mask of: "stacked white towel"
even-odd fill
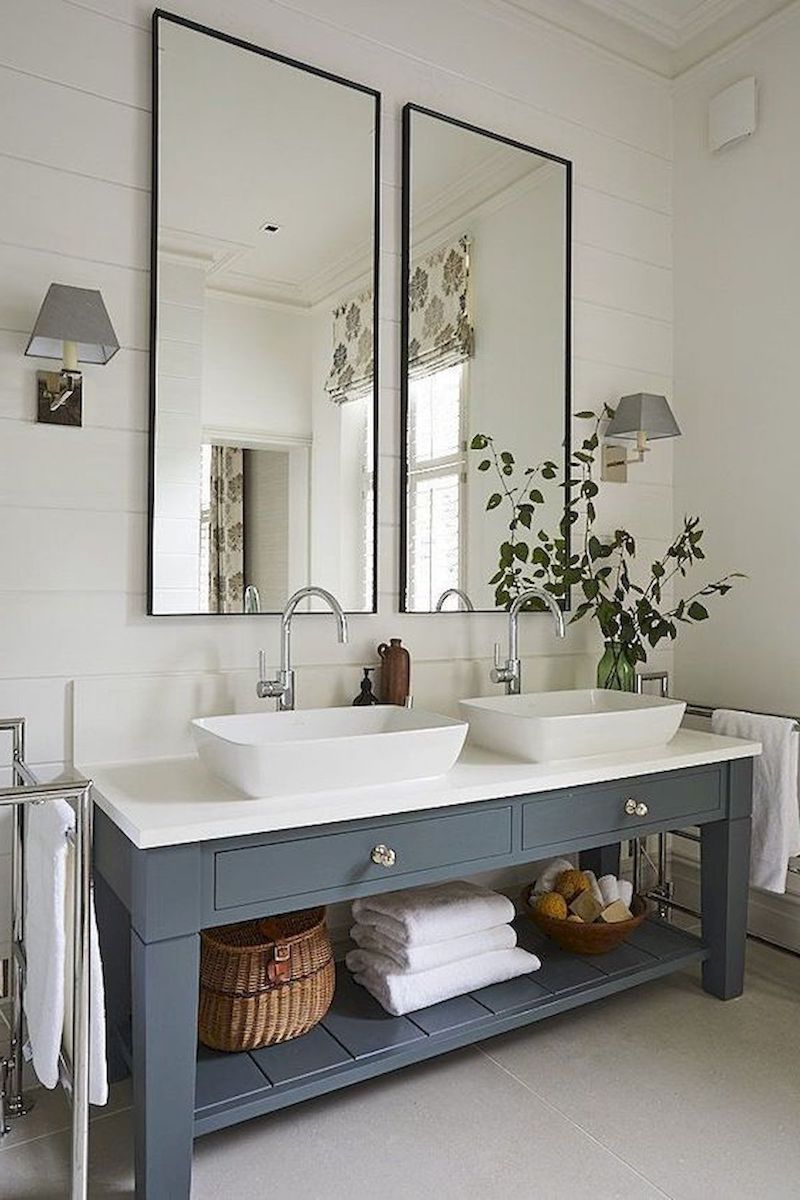
[[[350,935],[358,947],[347,955],[346,964],[358,983],[365,987],[389,1013],[399,1016],[470,991],[535,971],[542,965],[537,957],[517,947],[515,930],[509,925],[514,916],[514,905],[505,897],[473,883],[460,881],[366,898],[353,902],[354,925]]]

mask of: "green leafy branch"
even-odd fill
[[[473,436],[469,448],[484,455],[477,465],[480,472],[493,472],[498,483],[485,502],[487,513],[505,505],[508,532],[499,545],[497,569],[489,581],[494,590],[496,606],[508,609],[514,600],[529,587],[540,587],[564,602],[573,588],[582,596],[569,622],[574,623],[588,616],[596,620],[605,640],[614,644],[630,666],[646,661],[648,648],[653,649],[664,639],[675,640],[679,624],[694,624],[709,618],[705,600],[727,594],[741,573],[735,572],[708,583],[670,607],[665,603],[665,591],[676,577],[686,578],[690,569],[705,557],[701,544],[704,535],[699,516],[685,516],[682,528],[661,557],[653,562],[643,586],[632,581],[632,572],[637,550],[634,537],[625,529],[618,529],[609,537],[598,535],[596,501],[600,488],[594,476],[602,423],[614,413],[606,404],[601,412],[579,412],[577,418],[591,423],[590,429],[570,456],[567,477],[557,485],[566,495],[556,533],[534,525],[537,512],[547,502],[538,481],[554,482],[559,474],[557,465],[549,459],[534,467],[519,468],[511,450],[499,450],[491,435],[480,433]],[[576,546],[570,535],[576,525],[581,530]],[[540,600],[525,606],[533,610],[546,607]]]

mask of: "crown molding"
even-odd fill
[[[417,213],[413,220],[413,258],[417,260],[439,248],[443,242],[469,232],[465,227],[479,217],[492,215],[541,187],[561,169],[556,163],[544,162],[538,169],[507,184],[496,187],[491,195],[478,197],[475,192],[461,194],[454,198],[442,193],[441,202],[436,208],[430,203],[423,214]]]
[[[730,47],[745,44],[764,27],[768,27],[795,4],[796,0],[706,0],[684,20],[667,20],[645,12],[631,0],[459,0],[467,8],[494,14],[521,31],[557,31],[575,44],[594,51],[609,60],[624,64],[669,87],[677,79],[728,52]]]
[[[673,88],[676,94],[680,94],[712,71],[734,58],[744,50],[776,32],[800,18],[800,0],[788,0],[785,6],[762,18],[751,28],[733,37],[723,46],[680,70],[673,79]]]
[[[491,15],[527,35],[541,36],[542,32],[558,36],[561,40],[614,64],[633,70],[653,82],[668,86],[671,73],[671,51],[652,37],[647,37],[622,21],[578,0],[488,0],[457,0],[474,12]]]

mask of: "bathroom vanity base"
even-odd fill
[[[545,938],[523,917],[517,923],[520,944],[541,956],[543,968],[535,973],[469,993],[399,1018],[391,1016],[340,966],[333,1006],[321,1024],[302,1038],[258,1051],[232,1055],[200,1048],[197,1064],[194,1123],[196,1137],[515,1029],[704,961],[708,953],[699,939],[658,921],[648,921],[616,950],[602,956],[580,956],[564,952]]]
[[[744,974],[753,745],[688,734],[682,741],[720,758],[673,770],[655,769],[614,779],[608,762],[575,768],[603,772],[603,780],[571,782],[562,775],[563,787],[508,793],[505,765],[469,761],[460,774],[477,778],[483,796],[470,802],[407,809],[410,796],[423,800],[426,784],[406,796],[404,810],[387,814],[380,788],[375,797],[376,815],[321,823],[298,819],[310,810],[297,801],[282,826],[269,808],[270,828],[238,836],[210,837],[202,802],[197,801],[197,837],[164,844],[137,846],[105,810],[114,774],[99,779],[95,829],[96,899],[104,963],[112,1066],[133,1065],[137,1200],[190,1200],[193,1139],[203,1134],[511,1030],[695,964],[702,964],[702,987],[724,1001],[742,993]],[[399,1018],[392,1018],[342,970],[333,1007],[320,1026],[301,1039],[247,1054],[223,1055],[197,1049],[198,973],[201,929],[540,861],[562,854],[588,852],[606,861],[622,840],[691,826],[700,828],[702,940],[658,922],[647,921],[621,946],[603,957],[572,956],[546,941],[526,918],[519,925],[521,943],[541,953],[542,970]],[[391,870],[370,854],[381,843],[397,851]],[[158,788],[151,800],[158,814],[164,811]],[[162,779],[163,767],[143,774]]]

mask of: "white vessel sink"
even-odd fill
[[[438,776],[450,770],[462,750],[468,724],[435,713],[382,705],[370,707],[347,707],[198,718],[192,721],[192,731],[201,761],[216,776],[249,796],[262,797],[400,782]]]
[[[470,740],[489,749],[534,762],[560,760],[667,745],[677,731],[686,707],[684,702],[652,696],[597,689],[586,689],[467,699],[460,703],[461,713],[469,723]]]

